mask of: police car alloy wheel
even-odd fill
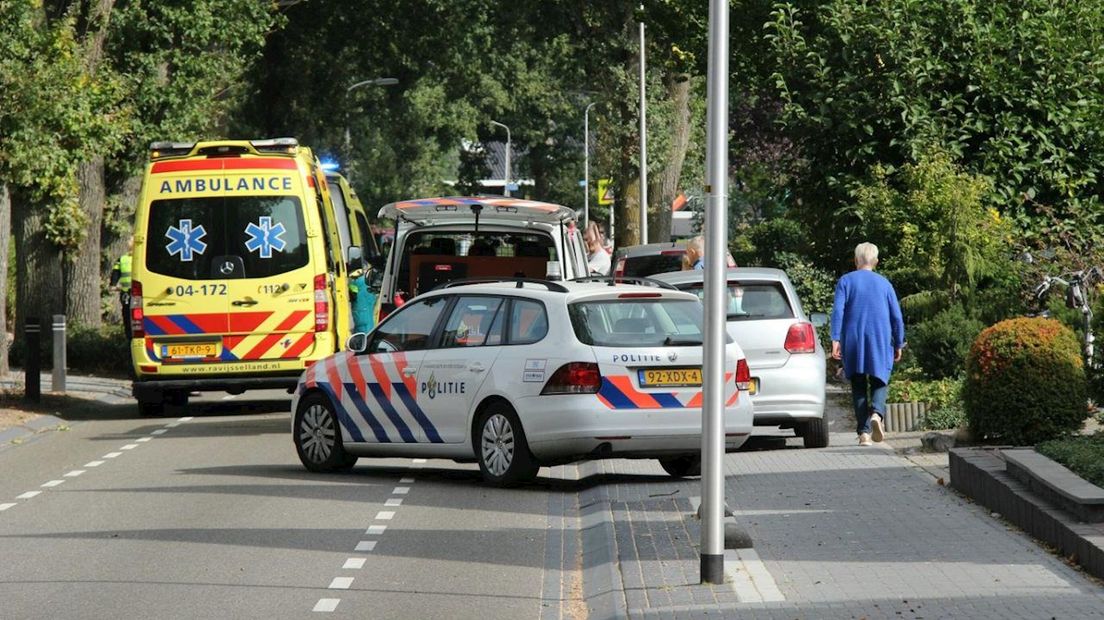
[[[495,404],[488,408],[481,417],[473,441],[479,460],[480,469],[486,482],[499,485],[508,485],[533,479],[539,469],[529,451],[523,430],[514,411],[506,404]]]
[[[348,470],[354,466],[358,458],[345,453],[337,418],[327,398],[320,394],[312,394],[303,399],[296,414],[294,441],[300,460],[309,471],[326,472]]]

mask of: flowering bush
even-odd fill
[[[973,344],[967,357],[963,401],[974,437],[1019,445],[1032,444],[1066,435],[1079,429],[1087,415],[1088,386],[1077,341],[1072,331],[1058,321],[1041,318],[1017,318],[1004,321],[983,330]]]

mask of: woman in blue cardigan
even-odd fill
[[[904,323],[896,293],[888,280],[873,271],[878,262],[878,249],[873,243],[860,243],[855,249],[855,270],[841,277],[836,287],[831,323],[832,357],[843,362],[844,375],[851,381],[859,445],[867,446],[884,439],[883,419],[886,407],[887,387],[894,363],[900,360],[905,343]]]

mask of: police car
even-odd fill
[[[347,350],[317,362],[301,376],[292,404],[292,436],[299,457],[309,471],[349,470],[360,457],[438,457],[478,463],[485,481],[502,485],[531,480],[541,466],[595,458],[657,458],[666,471],[676,477],[700,474],[703,308],[695,295],[670,288],[605,282],[558,282],[518,278],[488,282],[455,281],[409,301],[368,334],[353,334]],[[751,373],[739,345],[730,341],[725,347],[724,420],[726,449],[742,446],[752,429],[752,405],[747,393]]]

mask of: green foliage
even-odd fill
[[[908,339],[910,348],[924,374],[933,379],[958,376],[965,372],[965,361],[970,348],[977,336],[985,326],[982,322],[969,316],[961,304],[956,304],[940,312],[930,319],[921,322],[910,329]]]
[[[1061,437],[1079,429],[1088,414],[1087,406],[1088,388],[1079,346],[1071,330],[1055,320],[1039,318],[1018,318],[1004,321],[983,330],[974,343],[967,358],[963,400],[974,437],[1005,443],[1024,445]]]
[[[934,380],[899,378],[895,375],[888,385],[887,402],[922,402],[928,405],[929,410],[934,410],[951,407],[960,402],[962,398],[963,382],[961,378],[947,378]]]
[[[771,77],[783,105],[782,132],[799,142],[815,173],[802,179],[798,191],[805,217],[843,232],[855,221],[837,216],[849,193],[876,163],[884,163],[890,172],[919,156],[931,144],[941,145],[969,171],[993,179],[993,192],[984,200],[1025,229],[1034,213],[1030,200],[1065,206],[1072,211],[1099,212],[1100,172],[1104,163],[1104,135],[1097,130],[1104,115],[1104,55],[1099,54],[1100,23],[1104,22],[1104,2],[1053,3],[1049,0],[1021,0],[1009,3],[967,0],[945,3],[919,3],[914,0],[871,2],[832,0],[822,3],[786,2],[776,4],[763,38],[762,80]],[[747,35],[758,38],[750,23]]]
[[[122,377],[128,376],[131,364],[131,356],[128,342],[123,333],[122,327],[117,324],[104,326],[97,328],[71,324],[67,328],[67,342],[66,353],[67,371],[76,374]],[[44,331],[40,340],[39,358],[41,367],[44,371],[52,368],[53,360],[53,342],[49,331]],[[23,368],[27,358],[26,341],[19,335],[10,349],[10,364],[14,367]]]
[[[1037,445],[1036,450],[1040,453],[1070,469],[1076,474],[1089,482],[1104,488],[1104,432],[1098,431],[1093,435],[1047,441]]]
[[[780,252],[775,254],[776,267],[785,271],[793,284],[804,309],[806,313],[819,312],[830,313],[834,299],[835,280],[831,273],[823,269],[817,267],[808,259],[791,252]]]
[[[935,409],[930,409],[926,412],[920,425],[922,430],[947,430],[960,428],[966,422],[966,415],[964,407],[961,402],[954,402]]]
[[[983,199],[990,188],[989,182],[978,176],[964,173],[946,154],[937,151],[923,154],[916,164],[911,163],[892,173],[883,165],[874,166],[871,181],[855,190],[856,208],[863,236],[877,244],[881,250],[880,263],[886,276],[896,283],[899,294],[906,300],[911,293],[937,292],[953,300],[965,290],[974,288],[980,279],[996,272],[996,266],[1008,253],[1008,227],[995,210],[984,207]]]

